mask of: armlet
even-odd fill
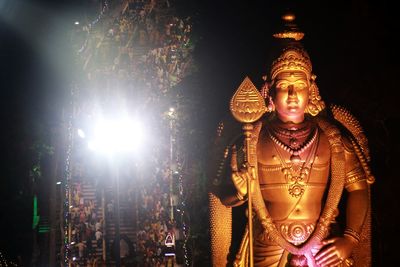
[[[367,183],[366,176],[362,168],[360,167],[356,167],[356,168],[347,173],[346,174],[345,183],[345,187],[348,192],[349,192],[357,190],[366,189],[367,187]]]

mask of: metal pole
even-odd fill
[[[170,212],[170,218],[172,222],[174,219],[173,197],[173,169],[172,171],[173,163],[173,141],[174,143],[173,136],[173,117],[171,117],[170,120],[170,184],[169,188],[170,192],[170,207],[171,205]]]
[[[71,214],[72,199],[71,188],[70,186],[72,185],[69,179],[68,179],[64,182],[68,183],[68,203],[69,203],[68,208],[68,214]],[[72,238],[72,224],[70,219],[68,219],[68,241],[67,241],[69,245],[70,246]],[[71,262],[68,258],[68,266],[71,267]],[[64,253],[67,253],[65,250]]]
[[[116,263],[116,267],[120,267],[121,262],[120,261],[120,216],[119,212],[120,212],[119,192],[119,178],[120,180],[119,173],[119,166],[115,166],[115,170],[116,194],[116,198],[115,196],[116,201],[115,224],[115,241],[114,239],[116,255],[115,261]]]
[[[139,209],[138,205],[139,195],[140,191],[138,186],[136,186],[135,189],[135,232],[137,233],[139,229],[139,218],[138,220],[139,213]]]
[[[254,176],[253,171],[253,166],[250,165],[251,164],[250,156],[251,156],[250,146],[251,138],[251,130],[253,129],[253,125],[249,123],[248,124],[244,124],[243,128],[245,137],[246,149],[246,156],[245,161],[249,164],[252,172],[250,176],[247,181],[247,185],[248,205],[248,218],[249,240],[249,267],[253,267],[253,231],[252,210],[252,200],[251,183]]]
[[[106,216],[105,207],[106,209],[105,200],[105,190],[103,187],[102,192],[102,197],[101,201],[102,205],[102,219],[103,217],[102,226],[103,233],[102,248],[102,258],[105,263],[106,261],[106,241],[105,243],[106,237]]]

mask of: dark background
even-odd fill
[[[227,116],[229,99],[247,74],[259,87],[262,75],[268,74],[268,62],[273,46],[272,34],[280,23],[280,16],[288,6],[297,16],[297,24],[305,33],[304,44],[311,57],[321,95],[326,102],[339,104],[348,108],[361,122],[369,139],[372,153],[372,166],[376,179],[373,189],[374,262],[376,266],[395,266],[396,254],[396,243],[399,239],[397,223],[399,183],[398,179],[399,123],[399,56],[397,39],[399,32],[398,12],[389,1],[233,1],[172,1],[182,15],[191,15],[194,22],[195,56],[198,72],[185,82],[187,96],[196,98],[203,104],[193,119],[195,127],[202,130],[206,138],[200,142],[207,143],[212,135],[219,119]],[[58,117],[61,112],[59,106],[65,102],[70,80],[71,65],[69,31],[73,22],[85,15],[91,15],[91,1],[16,1],[0,1],[0,121],[1,125],[0,144],[0,210],[1,234],[0,251],[12,257],[18,255],[29,256],[30,250],[31,206],[29,169],[34,161],[31,146],[38,136],[43,136],[43,126]]]

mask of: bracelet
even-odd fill
[[[345,259],[345,262],[346,266],[353,266],[354,264],[354,260],[352,258],[349,258]]]
[[[238,192],[237,191],[236,196],[238,199],[238,200],[242,201],[245,200],[245,197],[243,196]]]
[[[350,228],[346,228],[343,235],[346,236],[351,237],[354,241],[355,239],[356,243],[360,243],[359,242],[361,238],[360,234],[355,231],[354,230]]]

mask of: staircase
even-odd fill
[[[96,189],[95,185],[91,182],[83,181],[85,182],[81,182],[81,188],[82,198],[84,199],[85,205],[91,201],[93,201],[95,205],[96,221],[99,219],[103,219],[103,212],[101,200],[97,202],[96,193]],[[87,257],[79,258],[77,254],[74,254],[78,263],[82,266],[84,266],[85,262],[92,257],[97,258],[102,258],[103,252],[102,246],[97,247],[97,243],[93,232],[93,236],[91,240],[91,245],[92,249],[91,252],[91,256]],[[77,188],[77,183],[72,183],[73,189]],[[83,241],[87,248],[88,245],[86,240]],[[89,254],[88,250],[86,254],[86,255],[90,255]],[[72,227],[73,229],[73,223],[71,221]]]
[[[84,199],[88,201],[93,200],[95,204],[96,209],[95,210],[97,219],[103,219],[103,213],[101,200],[99,204],[97,201],[96,194],[96,189],[94,185],[90,183],[83,183],[82,186],[82,194]],[[93,255],[97,258],[102,257],[102,246],[98,247],[95,239],[92,240]]]
[[[126,199],[120,198],[120,238],[127,237],[133,246],[136,238],[135,225],[135,220],[133,214],[132,203],[128,202]],[[107,266],[115,266],[114,256],[111,255],[113,250],[112,245],[115,239],[116,217],[115,209],[111,219],[106,212],[105,221],[105,232],[103,232],[103,237],[106,241],[106,258]],[[97,201],[96,194],[96,189],[94,184],[90,182],[82,182],[81,187],[82,197],[85,203],[92,201],[95,203],[96,218],[103,219],[103,212],[101,200]],[[92,256],[98,258],[103,258],[103,250],[102,246],[98,247],[95,238],[91,240],[92,244]],[[85,264],[85,258],[75,260],[81,265]],[[115,196],[113,193],[112,188],[107,188],[108,194]],[[107,207],[105,204],[105,208],[107,211]],[[84,242],[87,247],[86,241],[84,241]],[[76,184],[72,186],[76,187]]]
[[[125,237],[129,238],[130,241],[133,245],[136,239],[135,224],[133,214],[132,204],[127,201],[126,199],[120,198],[120,210],[119,214],[120,236],[122,240],[124,236]],[[113,248],[112,246],[114,243],[116,232],[116,207],[114,207],[114,212],[112,218],[108,218],[106,214],[106,239],[108,244],[107,255],[107,266],[115,266],[114,255],[110,255],[113,253]],[[110,193],[113,194],[113,190],[110,190]]]

